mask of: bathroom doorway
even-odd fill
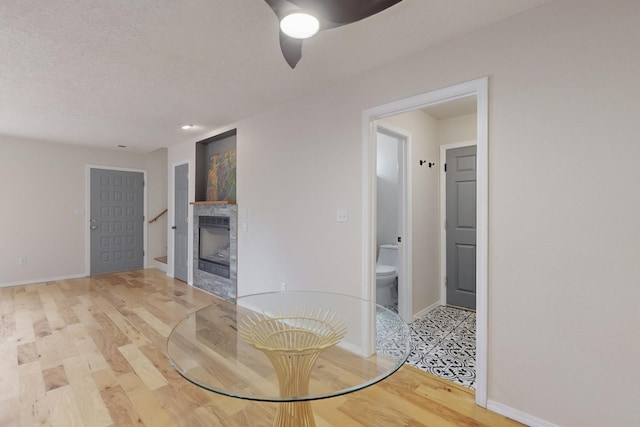
[[[411,134],[404,129],[383,121],[377,121],[376,126],[376,264],[376,301],[380,304],[386,306],[399,313],[405,322],[410,322],[412,318],[412,292],[411,285],[412,257],[411,202],[408,158],[411,144]]]
[[[487,403],[487,322],[488,206],[488,78],[482,78],[365,110],[363,116],[363,297],[372,298],[375,293],[375,266],[378,247],[376,237],[376,200],[377,194],[376,157],[377,123],[391,121],[392,125],[406,127],[393,120],[394,117],[407,113],[417,113],[426,108],[467,98],[473,98],[477,113],[475,124],[477,144],[477,186],[476,281],[476,324],[475,379],[476,403],[485,408]],[[436,227],[428,227],[432,234],[430,238],[415,239],[409,247],[413,247],[413,263],[411,285],[413,292],[410,308],[410,321],[439,307],[440,303],[439,232],[439,204],[436,196],[434,215],[427,219],[435,221]],[[408,199],[413,205],[412,236],[416,236],[424,218],[418,216],[415,212],[417,203],[424,202],[422,195],[417,193],[416,183],[420,180],[435,186],[435,194],[438,195],[438,168],[442,166],[439,160],[439,148],[436,144],[426,151],[420,151],[419,137],[410,129],[413,140],[407,158],[407,171],[413,167],[413,173],[408,173],[408,183],[413,187]],[[426,277],[435,277],[435,282],[424,287],[415,271],[421,268],[428,269]],[[421,258],[425,255],[418,245],[425,244],[436,247],[435,253],[426,262]],[[401,236],[407,239],[411,236]]]
[[[475,142],[477,130],[476,97],[471,96],[387,117],[377,123],[377,199],[376,236],[378,252],[376,266],[376,302],[398,312],[398,298],[391,288],[392,275],[388,271],[396,273],[398,264],[393,255],[412,247],[415,259],[408,257],[405,270],[413,273],[409,286],[398,286],[400,301],[408,299],[413,300],[404,307],[415,307],[414,311],[405,311],[402,317],[411,327],[412,349],[407,364],[475,391],[475,312],[475,248]],[[403,203],[398,191],[404,176],[412,183],[411,231],[402,233],[399,227]],[[409,140],[413,159],[411,173],[404,175],[400,161],[403,140]],[[411,238],[411,243],[392,243],[401,233]],[[440,242],[446,242],[447,252],[440,252]],[[396,133],[385,131],[381,126],[396,129]],[[400,128],[405,138],[396,136]],[[438,151],[449,155],[438,157]],[[443,228],[448,224],[449,233]]]

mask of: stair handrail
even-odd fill
[[[162,211],[162,212],[157,215],[152,219],[147,222],[150,224],[156,221],[163,215],[168,212],[168,208],[167,208]]]

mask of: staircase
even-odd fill
[[[162,256],[164,257],[157,257],[153,260],[155,260],[156,269],[157,268],[161,270],[166,273],[167,271],[167,256]]]

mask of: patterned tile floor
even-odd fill
[[[476,349],[475,342],[476,319],[474,312],[444,306],[440,306],[409,325],[412,337],[411,344],[411,353],[406,363],[428,372],[474,390],[476,377],[475,366]],[[397,306],[388,308],[397,311]]]

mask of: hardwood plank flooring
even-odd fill
[[[188,314],[219,299],[168,277],[159,270],[151,269],[35,284],[0,288],[0,426],[212,426],[237,427],[270,426],[276,411],[276,404],[241,400],[210,393],[186,381],[171,368],[166,356],[166,339],[173,326]],[[369,388],[343,396],[313,402],[317,427],[338,426],[516,426],[521,424],[476,406],[473,392],[406,365],[390,377]]]

